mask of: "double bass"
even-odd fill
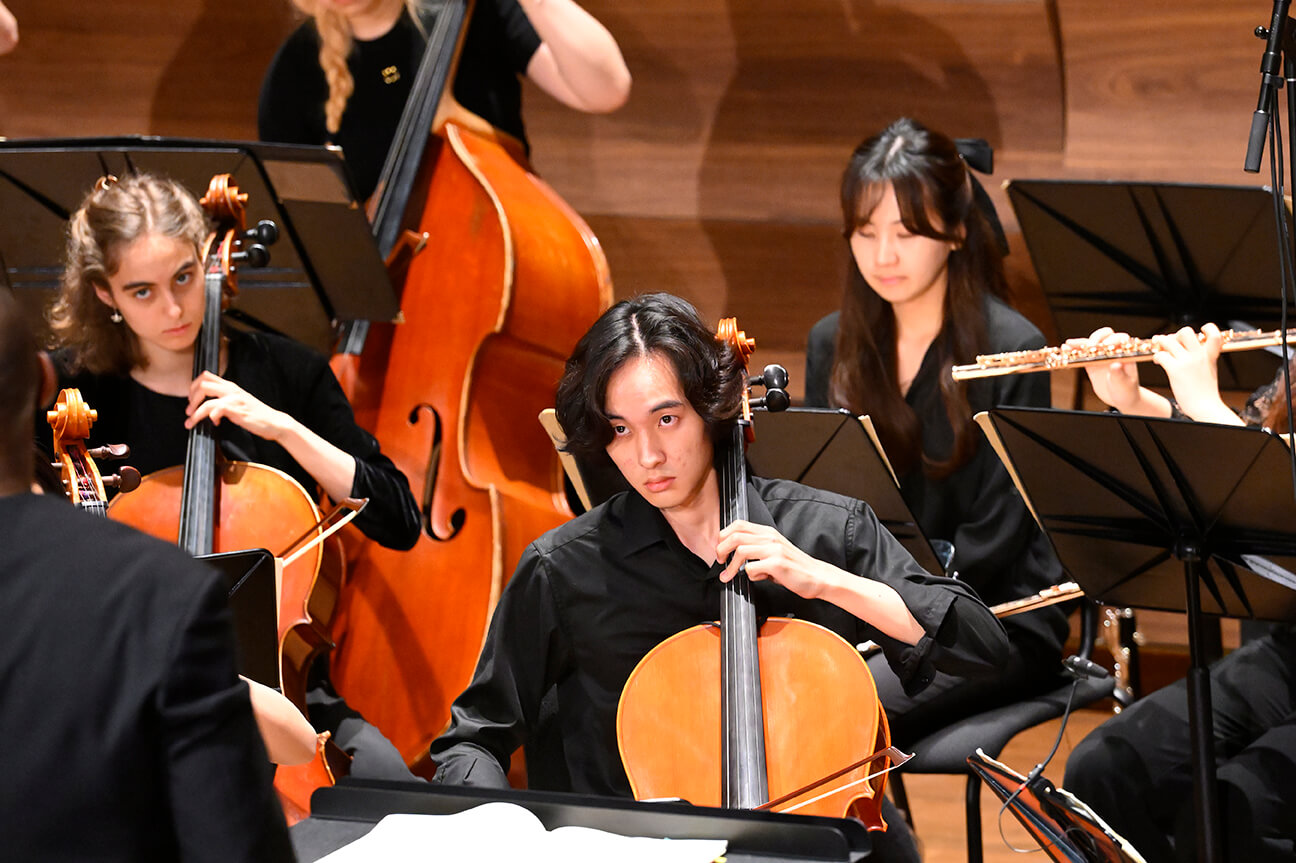
[[[611,284],[602,250],[588,226],[520,159],[518,147],[452,102],[449,84],[472,4],[459,0],[442,4],[371,206],[374,236],[400,294],[401,323],[349,326],[333,365],[361,423],[381,441],[384,451],[409,479],[422,513],[422,534],[413,551],[396,552],[365,541],[350,560],[330,672],[339,693],[392,741],[409,764],[417,761],[448,721],[450,704],[470,680],[496,600],[528,542],[570,517],[557,456],[536,417],[550,404],[565,361],[579,338],[611,301]]]
[[[694,626],[667,639],[643,657],[625,684],[617,712],[616,738],[635,799],[680,798],[695,804],[859,818],[871,829],[886,829],[879,812],[890,749],[888,724],[867,665],[857,650],[831,630],[806,621],[779,617],[757,622],[748,575],[742,569],[722,589],[720,623]],[[745,447],[752,433],[751,398],[745,393],[741,414],[717,459],[722,526],[747,518]],[[787,407],[786,372],[774,365],[747,382],[766,386],[765,405],[772,409]],[[755,346],[731,317],[721,322],[718,338],[731,344],[743,364]]]

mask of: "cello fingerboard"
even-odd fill
[[[723,743],[722,750],[722,805],[732,808],[755,808],[768,800],[764,729],[757,636],[758,628],[749,579],[744,568],[723,588],[721,611],[722,702]],[[723,525],[748,518],[743,422],[734,424],[732,436],[718,473]]]

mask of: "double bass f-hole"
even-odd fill
[[[443,536],[438,532],[432,518],[433,506],[442,454],[444,429],[440,414],[432,405],[425,403],[417,404],[409,413],[409,422],[411,426],[419,424],[421,415],[425,413],[429,416],[433,424],[424,477],[423,492],[419,500],[423,533],[431,539],[439,541],[449,541],[457,536],[465,523],[467,512],[461,507],[451,513],[449,519],[450,532]]]

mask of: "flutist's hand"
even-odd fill
[[[1203,326],[1200,336],[1192,328],[1184,327],[1174,334],[1154,336],[1154,341],[1157,349],[1152,360],[1166,371],[1175,399],[1183,413],[1197,421],[1236,425],[1242,425],[1242,419],[1224,404],[1219,391],[1217,364],[1224,339],[1215,324],[1209,323]]]
[[[1114,360],[1110,362],[1098,363],[1085,366],[1090,382],[1098,398],[1121,413],[1136,415],[1169,417],[1172,411],[1168,400],[1140,386],[1137,365],[1132,361]],[[1129,341],[1131,337],[1127,333],[1117,332],[1109,327],[1102,327],[1095,331],[1086,339],[1070,339],[1067,345],[1079,349],[1099,346],[1114,350]]]

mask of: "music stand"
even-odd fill
[[[1057,788],[1043,775],[1031,779],[1012,770],[979,749],[966,759],[971,770],[1006,806],[1050,858],[1058,863],[1132,863],[1128,844],[1082,802],[1063,790]]]
[[[66,221],[100,176],[145,170],[172,178],[200,197],[214,174],[230,173],[240,190],[248,194],[247,213],[249,226],[264,218],[276,222],[281,239],[271,247],[271,267],[243,269],[240,273],[240,291],[229,316],[288,335],[327,354],[333,349],[333,321],[356,319],[390,321],[398,316],[399,307],[385,267],[377,251],[361,201],[357,201],[340,149],[327,147],[131,136],[109,138],[0,140],[0,213],[0,276],[36,323],[43,321],[43,310],[58,285],[63,266]]]
[[[267,549],[249,549],[237,551],[200,555],[196,559],[218,570],[225,579],[235,632],[237,666],[239,674],[274,689],[280,686],[276,573],[273,555]]]
[[[1204,615],[1296,620],[1296,502],[1291,481],[1290,450],[1281,438],[1257,429],[1099,413],[1004,407],[976,416],[1066,568],[1088,597],[1103,604],[1187,612],[1191,666],[1187,677],[1198,844],[1208,860],[1219,859],[1220,840],[1208,669],[1202,648]]]
[[[1013,180],[1005,184],[1060,339],[1086,336],[1103,325],[1143,338],[1213,322],[1226,329],[1281,328],[1281,286],[1271,193],[1259,187],[1057,180]],[[1220,384],[1227,389],[1251,391],[1272,380],[1279,363],[1271,353],[1234,351],[1219,358]],[[1159,367],[1148,368],[1159,386],[1168,385]]]
[[[843,409],[791,408],[778,412],[760,412],[755,420],[756,434],[746,453],[753,475],[769,478],[787,479],[868,502],[878,518],[925,570],[940,575],[945,569],[927,537],[922,532],[901,495],[897,481],[868,417],[858,418]],[[608,457],[578,458],[560,451],[561,461],[583,505],[589,509],[617,493],[631,488]],[[557,448],[566,440],[552,409],[545,410],[539,418]]]

